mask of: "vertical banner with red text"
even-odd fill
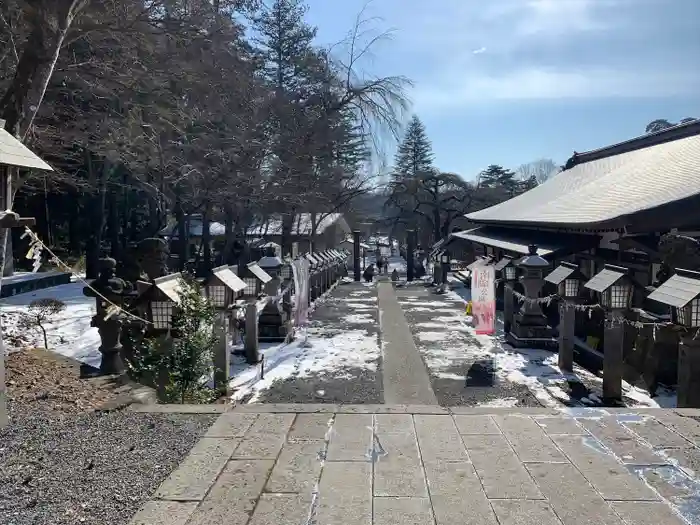
[[[493,265],[481,264],[473,267],[472,272],[471,290],[472,308],[472,315],[477,334],[490,335],[495,334],[495,270]]]

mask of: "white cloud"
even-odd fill
[[[491,101],[636,97],[650,97],[689,94],[700,88],[700,78],[696,73],[670,72],[660,75],[658,71],[624,71],[602,68],[578,71],[535,68],[523,69],[498,75],[477,74],[473,75],[467,74],[437,83],[418,83],[412,97],[417,106],[436,111]]]
[[[486,47],[483,47],[476,49],[471,52],[474,54],[482,54],[486,52],[487,48]]]

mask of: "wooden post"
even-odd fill
[[[415,241],[414,234],[415,236],[415,230],[407,230],[407,247],[406,251],[407,271],[407,282],[412,282],[414,278],[414,263]]]
[[[622,398],[622,384],[624,365],[623,355],[624,349],[624,326],[620,321],[621,313],[614,312],[607,314],[605,323],[604,340],[603,392],[603,396],[606,401],[619,402]]]
[[[214,374],[214,384],[215,388],[225,394],[227,389],[230,376],[230,353],[228,347],[227,340],[226,325],[227,321],[224,315],[219,315],[216,320],[214,327],[217,338],[213,354]]]
[[[559,343],[558,360],[558,366],[562,371],[573,372],[574,350],[575,309],[566,305],[562,302],[560,305]]]
[[[354,281],[358,282],[361,280],[360,257],[360,231],[356,229],[353,233],[353,252],[354,274]]]
[[[258,339],[258,330],[257,307],[256,303],[251,303],[246,306],[245,315],[245,333],[244,348],[247,364],[256,364],[260,362]]]
[[[509,333],[512,325],[514,312],[513,282],[506,282],[504,285],[504,329],[504,333]]]

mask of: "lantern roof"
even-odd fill
[[[508,266],[513,264],[513,258],[509,256],[504,256],[501,260],[496,263],[494,267],[495,271],[501,271],[507,267]]]
[[[576,264],[568,262],[563,262],[543,279],[545,280],[543,281],[558,285],[566,279],[574,278],[572,279],[582,279],[583,277]]]
[[[182,276],[180,272],[173,274],[160,277],[154,279],[153,282],[156,288],[171,300],[176,303],[180,303],[180,292],[182,291],[181,280]]]
[[[265,284],[272,280],[272,278],[266,271],[261,268],[257,262],[251,262],[246,265],[252,274],[257,278],[264,284]]]
[[[652,292],[647,298],[676,308],[681,308],[700,295],[700,272],[682,269],[675,269],[676,273]]]
[[[521,267],[533,269],[541,269],[549,267],[550,263],[542,257],[537,254],[538,249],[537,245],[532,244],[528,246],[528,254],[519,259],[517,263]]]
[[[281,258],[275,255],[264,255],[257,263],[260,268],[276,268],[282,266],[284,263]]]
[[[584,284],[585,288],[601,293],[605,291],[614,285],[623,278],[629,278],[629,271],[627,268],[613,265],[605,265],[603,269]]]
[[[213,269],[212,272],[212,278],[217,279],[224,285],[236,293],[245,289],[246,283],[235,274],[230,266],[223,265]]]

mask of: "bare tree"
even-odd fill
[[[538,184],[541,184],[560,171],[560,166],[551,159],[539,159],[526,164],[521,165],[516,171],[521,181],[526,181],[534,178]]]

